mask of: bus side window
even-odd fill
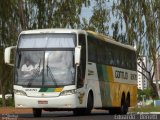
[[[81,45],[81,54],[80,65],[78,67],[77,82],[77,87],[79,88],[83,87],[85,78],[86,64],[86,42],[85,35],[83,34],[79,34],[79,45]]]

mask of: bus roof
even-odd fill
[[[85,35],[86,31],[85,30],[75,29],[67,29],[63,28],[65,29],[61,28],[56,28],[52,29],[41,29],[29,30],[23,31],[19,34],[33,34],[46,33],[84,33]]]
[[[135,51],[137,50],[133,47],[132,46],[123,44],[119,42],[115,41],[116,40],[111,37],[104,35],[91,31],[87,30],[87,34],[88,33],[97,38],[103,41],[108,42],[112,44],[114,44],[125,48]]]
[[[109,42],[109,43],[117,45],[128,49],[133,50],[135,51],[134,47],[130,46],[131,45],[126,45],[116,41],[111,37],[100,34],[92,31],[87,30],[75,29],[71,29],[59,28],[55,28],[53,29],[41,29],[29,30],[23,31],[19,34],[21,35],[22,34],[32,34],[47,33],[75,33],[79,34],[80,33],[84,34],[88,33],[97,38],[98,38],[103,41]]]

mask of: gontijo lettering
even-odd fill
[[[119,71],[117,69],[115,72],[115,78],[128,79],[128,73],[123,71]]]

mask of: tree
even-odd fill
[[[48,28],[79,28],[80,24],[80,19],[79,14],[80,16],[82,5],[87,6],[90,4],[90,0],[69,0],[71,1],[64,0],[58,1],[60,0],[36,0],[32,1],[29,1],[24,3],[26,7],[25,6],[25,10],[28,15],[26,15],[27,17],[28,23],[30,23],[29,27],[30,29],[37,28],[41,29]]]
[[[93,14],[88,22],[85,18],[81,19],[83,20],[82,28],[84,29],[87,29],[95,31],[99,33],[101,33],[105,35],[108,34],[108,28],[109,28],[107,23],[109,20],[109,12],[106,8],[106,4],[107,4],[106,0],[95,0],[95,6],[93,6]]]
[[[141,101],[143,100],[143,96],[145,96],[146,99],[150,99],[150,97],[153,98],[155,97],[155,93],[151,90],[153,89],[148,88],[150,89],[146,89],[144,90],[138,89],[137,93],[138,95],[138,100]]]
[[[4,48],[10,45],[11,45],[15,44],[16,40],[15,39],[17,36],[18,35],[17,31],[18,25],[19,27],[17,20],[18,20],[16,16],[15,15],[15,7],[16,9],[15,2],[17,1],[13,0],[6,0],[8,1],[2,0],[0,6],[0,39],[0,68],[1,66],[0,73],[0,87],[2,95],[2,103],[4,107],[6,105],[5,100],[5,94],[9,92],[11,92],[12,88],[12,77],[11,72],[12,74],[12,69],[8,66],[4,64],[4,58],[3,60],[4,52]]]
[[[154,1],[145,0],[147,1],[143,1],[141,4],[145,21],[146,27],[145,32],[147,33],[145,34],[146,40],[144,45],[144,47],[145,45],[144,50],[148,49],[149,50],[145,52],[146,54],[150,60],[149,62],[151,63],[152,61],[153,65],[152,63],[153,70],[153,74],[152,79],[149,80],[150,85],[158,91],[156,92],[158,97],[160,98],[160,90],[159,86],[158,81],[159,78],[157,78],[158,74],[157,76],[157,55],[159,48],[159,41],[160,43],[159,38],[160,34],[159,30],[160,30],[159,22],[159,18],[157,18],[160,13],[159,12],[160,8],[158,4],[159,4],[159,1],[157,0],[152,0]],[[155,86],[153,83],[153,76],[155,76],[156,86],[156,87]]]
[[[149,64],[151,66],[147,67],[147,66],[144,62],[141,56],[140,58],[139,56],[138,61],[140,62],[137,63],[138,65],[142,70],[143,71],[140,71],[137,69],[138,72],[142,74],[149,83],[150,84],[150,88],[151,88],[153,92],[154,90],[154,96],[152,97],[156,98],[158,96],[158,92],[157,91],[156,86],[153,82],[154,76],[155,76],[155,72],[151,72],[153,71],[153,62]]]
[[[160,39],[160,25],[159,23],[160,21],[158,17],[160,14],[160,9],[159,5],[155,5],[160,3],[158,0],[154,0],[152,1],[147,1],[145,5],[144,5],[146,9],[145,8],[146,13],[145,15],[146,23],[147,29],[146,27],[146,32],[147,32],[146,36],[148,39],[147,43],[148,45],[149,51],[148,56],[150,56],[150,58],[153,62],[153,66],[155,74],[156,84],[156,86],[159,98],[160,98],[160,90],[158,82],[159,77],[158,79],[157,75],[158,77],[157,72],[157,54],[159,49]],[[149,10],[148,8],[149,6]]]
[[[153,62],[153,75],[151,72],[147,66],[146,66],[144,70],[150,75],[147,76],[145,76],[149,82],[153,89],[155,89],[158,97],[159,96],[160,98],[160,91],[158,83],[158,78],[156,78],[156,86],[153,84],[153,80],[154,76],[156,77],[157,72],[157,60],[156,56],[158,51],[159,45],[159,38],[160,34],[159,29],[160,31],[160,24],[159,26],[160,21],[159,17],[160,13],[160,8],[159,1],[157,0],[151,0],[153,1],[145,0],[140,0],[142,1],[136,0],[131,0],[127,1],[125,0],[122,0],[118,1],[114,1],[114,4],[113,11],[117,13],[116,16],[118,16],[120,20],[118,21],[124,21],[123,25],[121,24],[122,27],[119,27],[120,25],[116,25],[116,30],[119,31],[119,28],[124,30],[123,26],[124,28],[125,25],[125,32],[124,36],[126,36],[126,40],[128,43],[129,44],[133,45],[133,43],[136,43],[137,47],[137,56],[140,58],[139,56],[147,56],[147,58],[151,60],[150,63]],[[118,32],[115,33],[119,34]]]

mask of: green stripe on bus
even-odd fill
[[[105,73],[107,73],[106,68],[106,66],[104,65],[102,65],[103,77],[105,82],[109,82],[108,76],[109,75]]]
[[[39,92],[61,92],[63,88],[40,88]]]
[[[101,97],[102,105],[103,107],[112,106],[111,101],[110,93],[110,89],[108,75],[107,70],[105,65],[97,64],[97,70],[99,81],[100,85],[99,83],[100,87]]]
[[[49,89],[47,88],[42,88],[38,91],[41,92],[45,92]]]
[[[48,88],[46,92],[54,92],[55,88]]]
[[[55,88],[42,88],[38,91],[41,92],[54,92]]]

